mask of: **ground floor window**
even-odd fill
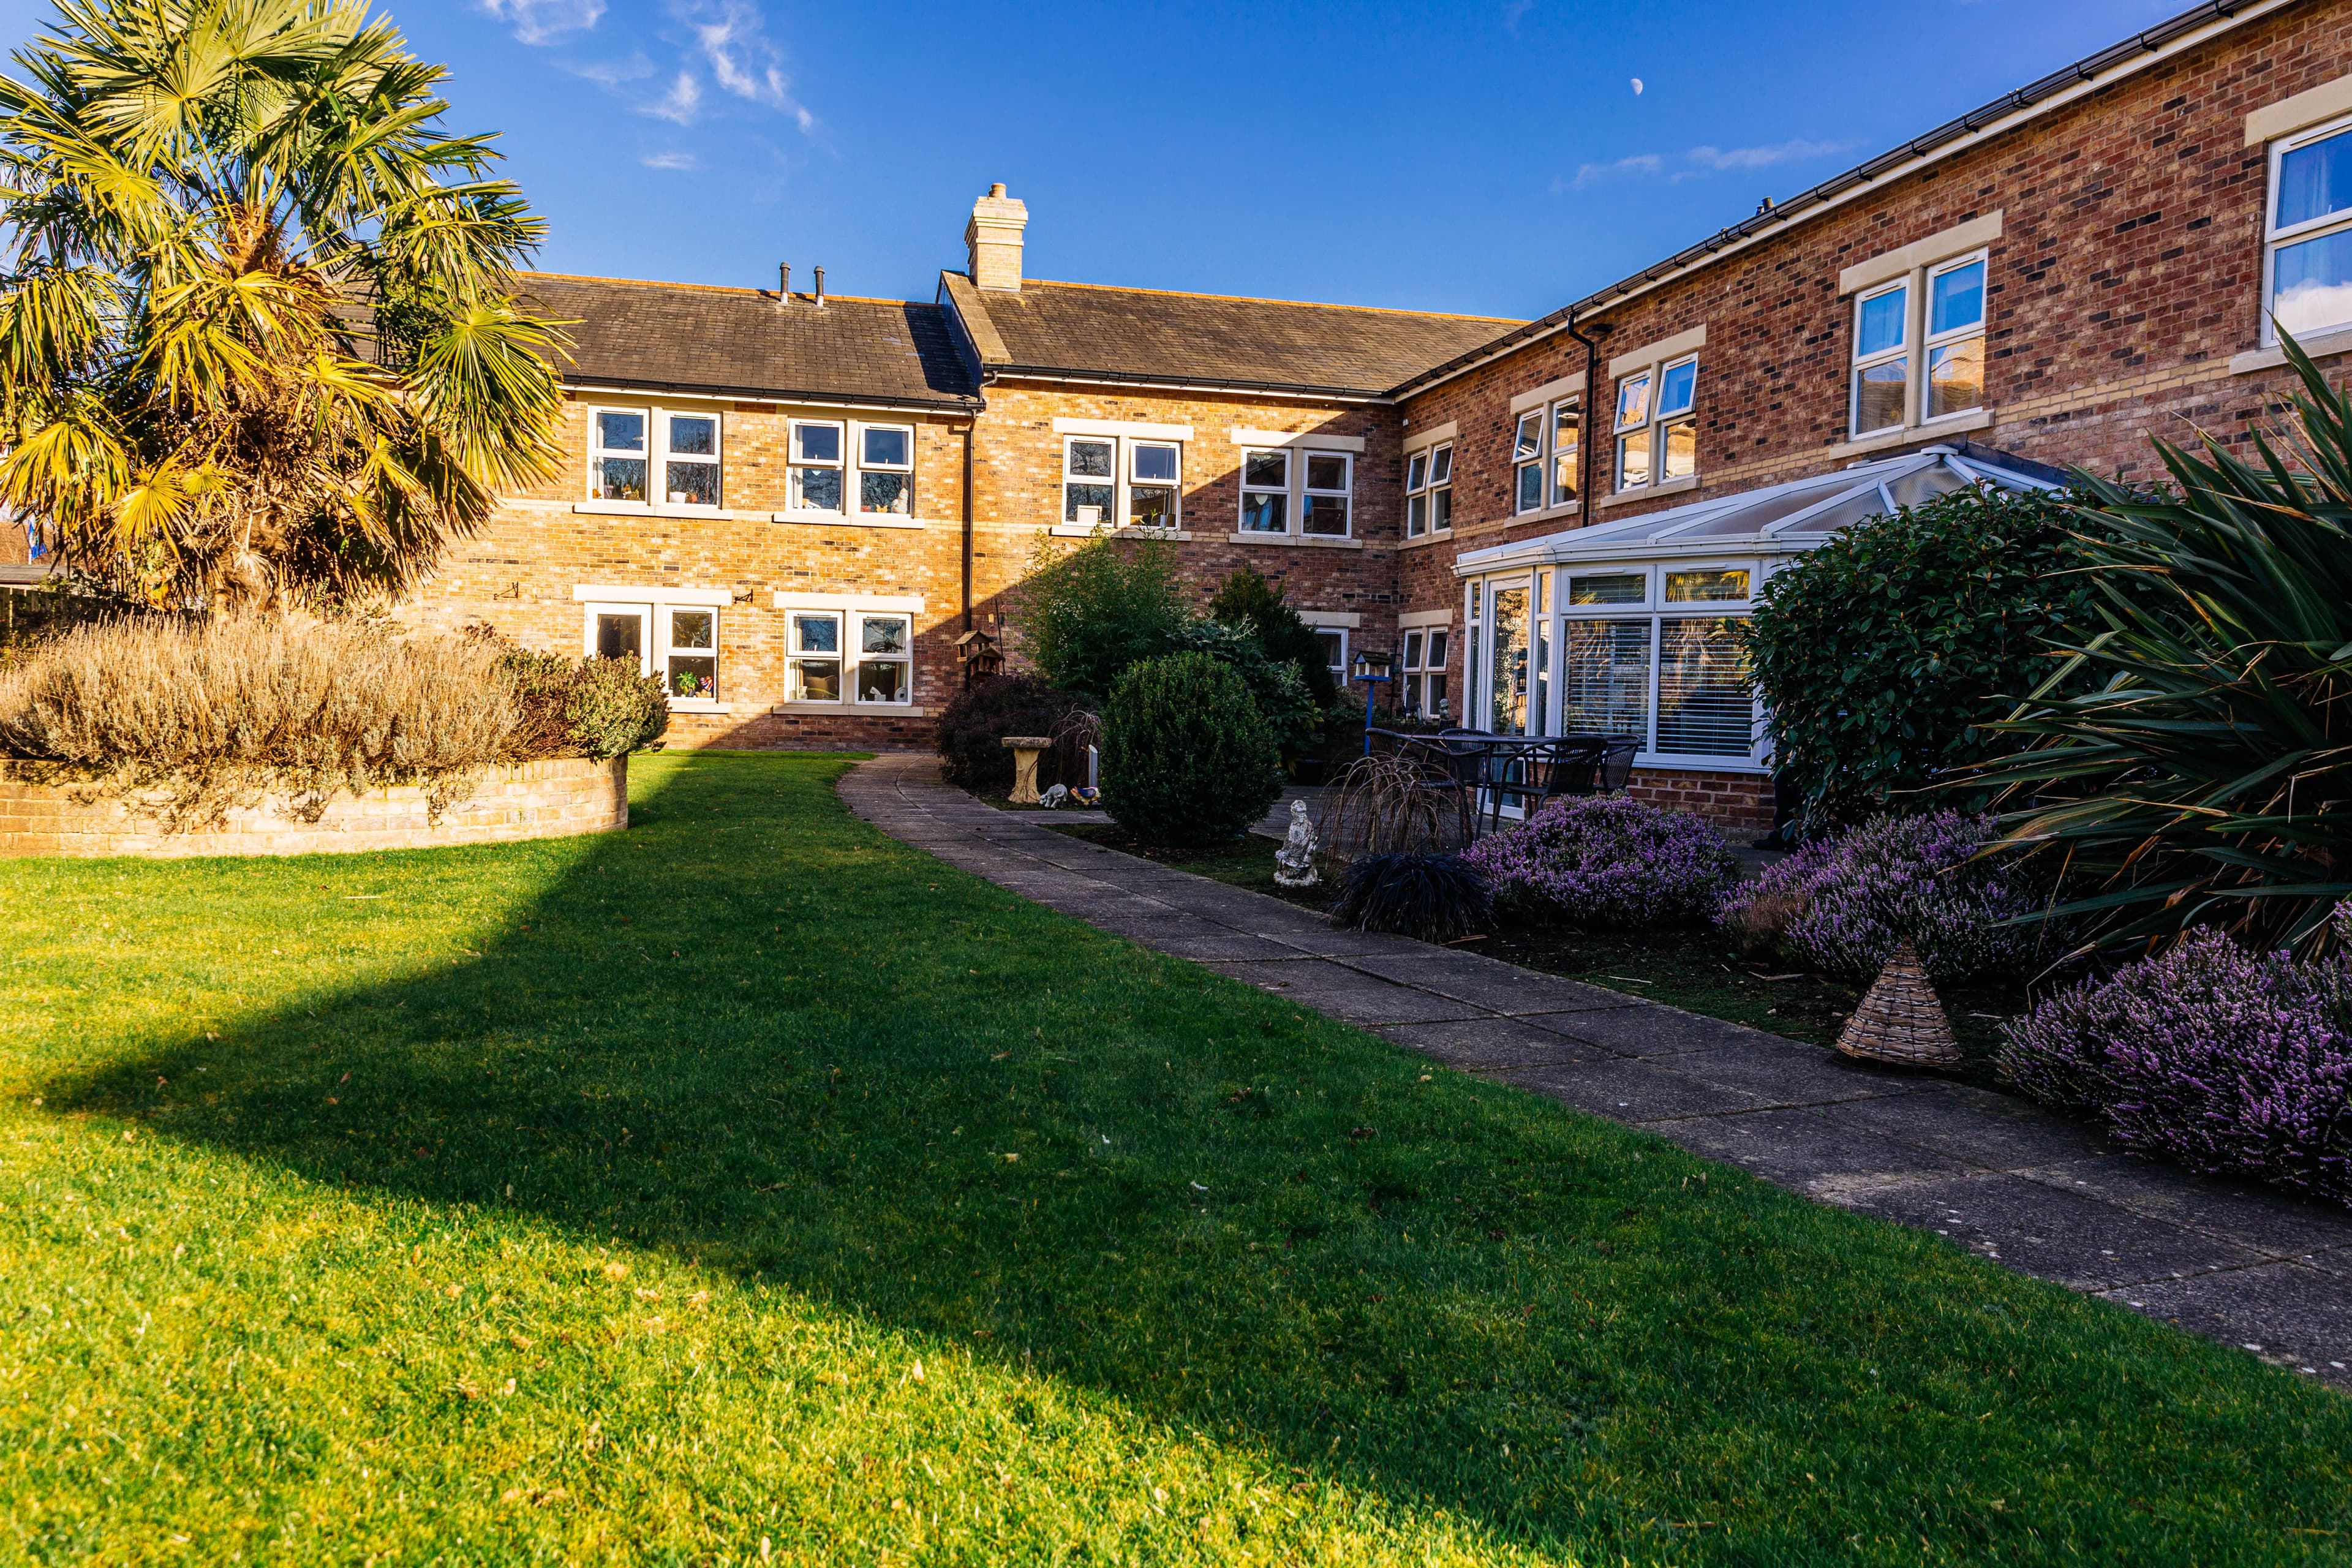
[[[583,653],[594,657],[623,659],[635,664],[640,674],[658,677],[673,704],[717,703],[719,692],[719,609],[712,605],[687,605],[661,603],[597,602],[584,605]]]
[[[1450,629],[1436,627],[1424,630],[1409,630],[1403,633],[1399,690],[1399,707],[1405,716],[1436,719],[1449,717],[1446,666]]]
[[[1344,684],[1349,678],[1347,664],[1347,635],[1345,629],[1321,628],[1317,631],[1318,637],[1323,646],[1327,666],[1335,678]]]
[[[910,705],[913,692],[911,621],[907,614],[798,608],[787,611],[787,700],[796,702],[842,702],[846,690],[861,704]]]

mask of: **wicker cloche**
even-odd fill
[[[1839,1037],[1837,1047],[1847,1055],[1908,1066],[1942,1068],[1959,1065],[1962,1056],[1941,1005],[1930,985],[1912,945],[1900,942]]]

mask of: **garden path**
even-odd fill
[[[1806,1196],[1937,1233],[1979,1255],[2179,1325],[2352,1389],[2352,1214],[2189,1173],[2120,1152],[2095,1130],[1998,1092],[1855,1061],[1832,1051],[1468,952],[1391,936],[1342,931],[1297,906],[1055,833],[1038,815],[1002,812],[942,782],[933,756],[895,753],[854,767],[840,784],[846,804],[878,828],[947,862],[1136,943],[1236,977],[1463,1070],[1653,1131],[1704,1156],[1730,1163]]]

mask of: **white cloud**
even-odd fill
[[[698,168],[698,160],[690,153],[680,152],[666,152],[644,155],[639,162],[647,168],[667,171],[689,171]]]
[[[682,126],[691,124],[698,112],[702,93],[699,82],[690,71],[680,71],[667,93],[658,100],[640,106],[640,111]]]
[[[813,128],[814,117],[792,98],[780,48],[766,36],[763,14],[749,0],[671,0],[671,14],[692,29],[696,43],[719,88],[736,97],[793,115],[803,131]]]
[[[1726,149],[1704,145],[1692,148],[1686,155],[1694,165],[1710,171],[1743,170],[1762,168],[1786,162],[1822,156],[1844,151],[1847,144],[1796,139],[1781,143],[1764,146]]]
[[[562,69],[608,89],[617,89],[627,83],[642,80],[655,74],[656,68],[652,60],[641,49],[633,51],[625,59],[599,61],[559,61]]]
[[[1508,0],[1504,8],[1504,16],[1507,30],[1515,37],[1518,34],[1520,21],[1534,6],[1536,0]]]
[[[529,46],[551,43],[571,33],[593,29],[605,11],[604,0],[474,0],[479,11],[509,26],[516,39]]]
[[[1664,160],[1660,154],[1644,153],[1625,157],[1608,163],[1587,163],[1580,165],[1572,180],[1567,182],[1566,188],[1581,189],[1602,179],[1633,174],[1656,174],[1664,168]],[[1561,188],[1560,182],[1555,181],[1555,190]]]

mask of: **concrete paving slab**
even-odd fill
[[[1744,1092],[1691,1078],[1652,1062],[1616,1058],[1588,1063],[1515,1068],[1491,1068],[1481,1073],[1593,1113],[1636,1124],[1678,1118],[1719,1116],[1723,1112],[1754,1110],[1761,1102]]]
[[[2139,1213],[2240,1243],[2273,1258],[2294,1258],[2326,1249],[2352,1249],[2352,1211],[2250,1184],[2197,1176],[2168,1164],[2130,1154],[2113,1153],[2046,1166],[2021,1168],[2015,1173],[2030,1180],[2096,1197]]]
[[[1635,997],[1623,997],[1624,1005],[1615,1008],[1526,1015],[1530,1022],[1606,1047],[1621,1055],[1663,1058],[1711,1047],[1736,1048],[1751,1046],[1788,1044],[1780,1037],[1673,1009]]]
[[[1920,1079],[1910,1094],[1853,1106],[1845,1114],[1852,1124],[1891,1137],[1940,1150],[1975,1165],[2009,1171],[2109,1154],[2114,1150],[2095,1127],[2060,1117],[2030,1102],[1971,1086]]]
[[[1386,1026],[1378,1031],[1387,1037],[1451,1067],[1467,1070],[1515,1068],[1626,1059],[1510,1018],[1479,1017],[1423,1024]]]
[[[1986,1173],[1894,1187],[1855,1196],[1847,1206],[1948,1237],[1970,1250],[2080,1290],[2094,1291],[2132,1283],[2246,1267],[2263,1261],[2258,1254],[2219,1239],[2134,1214],[2096,1199],[2062,1193],[2004,1173]]]
[[[1918,1075],[1876,1067],[1825,1049],[1767,1036],[1759,1038],[1709,1045],[1662,1058],[1679,1072],[1752,1092],[1767,1102],[1779,1105],[1813,1105],[1911,1094],[1926,1082]]]
[[[2264,1360],[2352,1390],[2352,1294],[2328,1277],[2301,1264],[2278,1262],[2243,1269],[2127,1286],[2102,1292],[2104,1299],[2239,1348]]]
[[[1969,1168],[1952,1157],[1863,1131],[1818,1110],[1766,1110],[1741,1116],[1708,1116],[1662,1123],[1652,1129],[1695,1152],[1738,1165],[1775,1184],[1808,1195],[1850,1206],[1854,1196],[1887,1187],[1966,1173]]]

